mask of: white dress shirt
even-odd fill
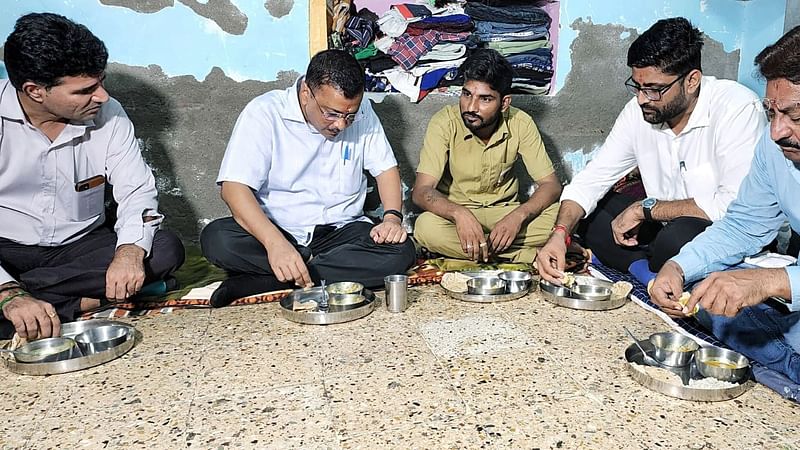
[[[157,191],[151,170],[142,158],[134,133],[133,125],[118,102],[112,98],[102,106],[94,120],[68,123],[55,141],[51,142],[46,135],[27,120],[17,97],[17,91],[7,79],[0,82],[0,224],[0,236],[21,244],[44,246],[57,246],[74,242],[103,224],[105,217],[102,206],[95,203],[91,208],[97,212],[82,221],[76,218],[76,203],[80,195],[76,190],[76,183],[98,175],[105,175],[107,183],[113,185],[113,195],[118,205],[116,225],[117,245],[134,244],[150,252],[154,235],[163,217],[157,213]],[[11,281],[12,277],[0,267],[0,283]],[[157,218],[145,223],[142,215],[152,216]]]
[[[654,125],[645,121],[636,98],[631,99],[620,114],[606,140],[594,157],[563,191],[560,201],[569,200],[577,202],[588,215],[595,209],[597,203],[622,176],[638,165],[647,196],[663,200],[693,199],[712,221],[720,219],[724,214],[730,202],[736,197],[740,184],[749,170],[755,147],[766,124],[766,117],[759,105],[759,98],[747,88],[733,81],[703,76],[698,99],[685,128],[677,136],[666,124]]]
[[[299,103],[298,88],[301,78],[291,88],[268,92],[252,100],[241,113],[236,123],[222,162],[217,183],[229,181],[245,184],[253,190],[262,209],[271,221],[294,237],[299,245],[308,245],[316,225],[333,225],[339,227],[356,220],[369,221],[363,214],[367,180],[363,172],[367,170],[374,177],[397,165],[390,145],[379,120],[368,100],[362,101],[354,122],[333,140],[328,140],[306,122]]]

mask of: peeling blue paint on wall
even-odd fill
[[[139,13],[127,8],[102,5],[96,0],[1,0],[3,12],[0,16],[0,39],[4,41],[18,17],[30,12],[51,12],[61,14],[87,26],[107,44],[111,61],[136,66],[159,65],[168,76],[191,75],[202,81],[214,66],[220,67],[230,77],[236,80],[275,80],[279,71],[292,70],[303,72],[309,60],[308,0],[296,0],[290,13],[278,19],[271,16],[265,8],[262,0],[232,0],[233,4],[249,18],[244,35],[227,34],[213,21],[198,15],[180,2],[154,13]],[[5,69],[0,67],[0,76],[6,77]]]
[[[597,24],[617,24],[636,29],[640,34],[658,20],[669,17],[683,16],[691,20],[694,25],[713,39],[719,41],[727,52],[739,49],[741,57],[737,80],[759,93],[763,93],[764,85],[754,74],[753,59],[765,46],[771,44],[783,34],[785,2],[772,0],[704,0],[696,1],[676,0],[672,1],[658,0],[620,0],[616,1],[594,0],[560,0],[560,24],[556,76],[556,91],[563,86],[572,64],[570,47],[578,33],[570,26],[575,20],[582,19]]]

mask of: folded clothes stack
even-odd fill
[[[503,0],[455,1],[439,8],[429,7],[427,2],[418,1],[394,5],[380,17],[365,8],[347,18],[343,31],[331,34],[331,47],[344,49],[352,53],[366,70],[367,91],[378,92],[398,91],[409,97],[412,102],[418,102],[433,90],[444,91],[464,83],[459,68],[471,51],[480,47],[494,48],[507,57],[515,71],[513,86],[516,92],[543,94],[549,92],[550,82],[553,75],[552,50],[549,33],[551,18],[544,10],[536,6],[537,1]]]
[[[545,94],[549,92],[553,71],[553,59],[549,31],[551,18],[543,9],[537,6],[535,1],[525,3],[513,0],[492,0],[466,2],[465,13],[471,17],[475,25],[475,34],[483,46],[495,49],[506,57],[516,72],[511,86],[514,92],[534,94]]]

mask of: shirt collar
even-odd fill
[[[486,145],[488,147],[496,143],[501,141],[509,134],[509,130],[507,124],[508,119],[511,108],[510,107],[502,114],[502,118],[498,127],[493,134]],[[463,134],[462,139],[465,141],[475,136],[470,129],[464,124],[459,105],[454,105],[458,114],[461,133]],[[483,141],[478,140],[482,145]]]
[[[0,88],[0,116],[9,119],[17,121],[25,121],[25,115],[19,102],[16,89],[10,82],[9,80],[6,80]]]
[[[688,121],[686,126],[682,132],[697,128],[710,126],[710,122],[711,108],[710,109],[711,96],[710,89],[708,89],[708,85],[710,84],[709,77],[701,77],[700,92],[697,101]]]
[[[287,89],[287,107],[280,113],[282,118],[290,121],[306,123],[306,120],[300,105],[298,96],[300,89],[301,82],[303,81],[304,77],[300,76],[292,86]]]

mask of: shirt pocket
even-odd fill
[[[696,199],[707,199],[712,198],[717,189],[717,178],[713,166],[709,163],[705,163],[695,167],[682,170],[683,181],[688,197]]]
[[[337,187],[336,193],[348,196],[357,194],[361,191],[363,178],[363,155],[356,151],[354,145],[346,142],[342,147],[337,169],[338,175],[338,183],[335,184]]]

